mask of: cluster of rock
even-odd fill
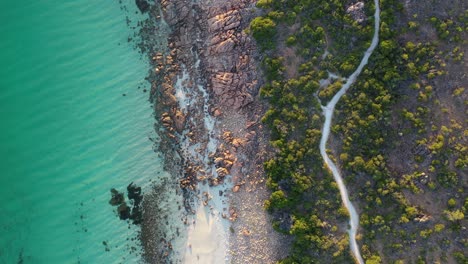
[[[218,177],[214,178],[214,177],[208,179],[210,186],[216,186],[220,183],[223,182],[225,177],[230,174],[231,169],[238,158],[223,144],[220,144],[217,149],[216,153],[213,155],[211,157],[216,169],[216,172]],[[224,134],[229,133],[225,132]]]
[[[211,159],[218,159],[216,171],[213,175],[204,171],[206,165],[187,157],[180,148],[183,140],[187,138],[192,142],[207,142],[209,133],[204,126],[204,101],[200,99],[203,95],[197,89],[197,85],[205,86],[210,95],[210,105],[217,105],[210,108],[209,115],[219,117],[229,111],[240,111],[252,102],[258,90],[258,84],[256,78],[256,66],[251,60],[251,54],[254,48],[251,38],[243,30],[247,24],[243,22],[243,13],[248,13],[247,8],[252,5],[252,1],[213,1],[209,3],[193,3],[189,1],[163,1],[161,3],[164,19],[171,28],[172,33],[169,38],[167,54],[158,51],[151,55],[154,70],[149,78],[152,82],[151,99],[159,102],[155,106],[155,111],[159,116],[161,126],[156,129],[162,132],[162,150],[165,154],[172,147],[173,153],[166,167],[172,169],[179,166],[181,172],[180,185],[182,189],[189,191],[195,190],[198,182],[206,180],[212,185],[219,185],[229,173],[229,160],[224,164],[219,164],[219,157],[215,157],[222,149],[210,154]],[[176,83],[184,73],[183,71],[188,71],[189,78],[184,86],[189,90],[189,95],[192,99],[187,111],[183,111],[176,96]],[[239,145],[240,140],[234,144]],[[230,162],[234,162],[233,157]]]
[[[253,46],[251,38],[243,31],[242,18],[241,12],[246,8],[247,3],[232,3],[234,6],[215,7],[208,9],[208,19],[207,23],[208,31],[207,47],[204,55],[210,58],[207,62],[207,68],[209,73],[210,87],[221,105],[228,108],[239,109],[252,102],[257,88],[256,71],[251,61],[251,57]]]
[[[148,11],[150,7],[150,4],[145,0],[135,0],[135,2],[137,6],[142,13],[144,13]]]
[[[110,190],[111,194],[111,198],[108,203],[113,206],[117,206],[117,214],[121,220],[127,220],[129,219],[133,221],[133,224],[137,225],[141,224],[142,220],[142,215],[141,204],[143,197],[141,187],[135,186],[132,181],[127,187],[127,194],[130,204],[127,204],[126,199],[125,201],[124,193],[120,192],[113,188]]]
[[[162,179],[161,184],[153,185],[151,191],[146,193],[142,205],[145,209],[143,212],[143,221],[141,225],[141,242],[144,250],[143,257],[147,263],[182,263],[171,258],[175,250],[176,250],[173,245],[174,240],[178,238],[180,234],[180,228],[183,223],[175,223],[178,221],[171,221],[170,214],[175,212],[170,207],[178,203],[174,200],[170,200],[174,198],[174,188],[169,179]]]
[[[361,23],[367,19],[367,18],[364,11],[364,2],[358,2],[352,5],[347,8],[346,13],[350,14],[351,16],[356,22]]]

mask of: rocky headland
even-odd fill
[[[141,24],[141,50],[149,56],[153,68],[148,77],[151,84],[150,99],[154,104],[156,121],[155,128],[161,138],[156,147],[165,155],[165,168],[173,177],[164,182],[166,187],[156,186],[151,194],[146,194],[143,203],[142,242],[145,260],[150,263],[182,263],[192,256],[201,263],[200,255],[195,251],[200,245],[185,244],[178,245],[186,248],[176,250],[174,244],[187,229],[197,229],[197,211],[203,206],[226,232],[213,250],[222,254],[211,254],[231,263],[273,263],[287,254],[285,247],[287,241],[272,229],[269,216],[263,208],[263,202],[268,196],[263,174],[263,162],[268,156],[266,135],[260,121],[266,108],[258,98],[259,87],[262,81],[259,66],[259,58],[254,40],[244,31],[255,14],[255,0],[220,1],[216,0],[187,1],[183,0],[163,0],[155,4],[137,1],[140,11],[149,13],[149,19]],[[179,217],[180,225],[172,223],[168,218],[169,211],[162,206],[165,192],[169,193],[173,187],[184,202],[177,206],[185,212]],[[224,260],[211,258],[205,262],[220,263]],[[168,32],[168,38],[161,40],[161,32]],[[199,243],[204,240],[194,239]]]

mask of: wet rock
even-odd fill
[[[139,205],[141,202],[143,198],[142,191],[141,187],[139,187],[133,184],[133,182],[127,186],[128,197],[129,199],[134,201],[134,205]]]
[[[217,168],[216,171],[219,177],[224,177],[229,174],[229,171],[225,168],[220,167],[222,168]]]
[[[227,159],[223,160],[223,166],[227,169],[229,170],[233,165],[233,162],[230,160]]]
[[[173,107],[177,106],[178,103],[177,99],[170,91],[166,90],[163,93],[164,102],[163,102],[165,106]]]
[[[219,180],[216,178],[209,178],[208,180],[210,188],[212,186],[218,186],[219,184]]]
[[[133,224],[137,225],[141,224],[143,216],[142,217],[142,212],[140,208],[140,206],[133,206],[132,210],[131,208],[131,213],[129,218],[133,220]]]
[[[116,189],[112,188],[111,191],[112,198],[110,199],[109,203],[114,206],[118,206],[117,211],[118,216],[121,220],[125,220],[129,219],[133,220],[133,224],[139,225],[142,221],[142,210],[139,208],[143,200],[142,189],[136,185],[132,182],[127,186],[128,198],[131,201],[130,206],[125,202],[124,194],[117,191]]]
[[[131,214],[131,210],[130,207],[128,207],[126,203],[121,203],[117,209],[117,212],[121,220],[125,220],[129,219]]]
[[[217,165],[222,166],[224,161],[224,158],[222,157],[217,157],[216,159],[215,157],[214,163]]]
[[[159,64],[162,63],[164,58],[162,53],[160,52],[157,53],[151,58]]]
[[[162,3],[161,4],[165,9],[164,17],[166,22],[171,26],[174,26],[185,20],[185,19],[188,15],[190,11],[190,9],[185,2],[181,1],[170,1],[164,0],[160,2]]]
[[[141,13],[144,13],[148,11],[150,7],[149,3],[145,0],[137,0],[135,1],[137,6]]]
[[[185,127],[186,118],[184,114],[179,110],[177,110],[174,116],[174,121],[175,127],[177,132],[182,133]]]
[[[128,198],[128,199],[132,200],[133,199],[136,203],[140,203],[143,197],[141,194],[141,187],[136,186],[133,182],[127,186]]]
[[[165,113],[166,115],[163,114],[162,119],[161,119],[164,126],[167,128],[172,126],[173,122],[169,115],[166,114],[168,113]]]
[[[125,201],[124,195],[123,193],[119,193],[116,189],[112,188],[111,190],[111,194],[112,196],[110,200],[109,199],[109,204],[113,205],[111,206],[116,206],[126,202]]]

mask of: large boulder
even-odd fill
[[[174,118],[174,122],[175,128],[178,133],[182,133],[185,127],[186,117],[180,110],[177,110],[175,113]]]

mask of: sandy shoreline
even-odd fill
[[[215,205],[206,206],[201,203],[197,209],[197,211],[193,217],[196,222],[188,227],[188,237],[186,245],[186,250],[184,258],[184,263],[222,263],[224,259],[225,264],[229,260],[227,252],[229,232],[229,223],[221,218],[221,213],[216,210],[217,206]],[[218,199],[217,202],[222,202],[223,199]]]

